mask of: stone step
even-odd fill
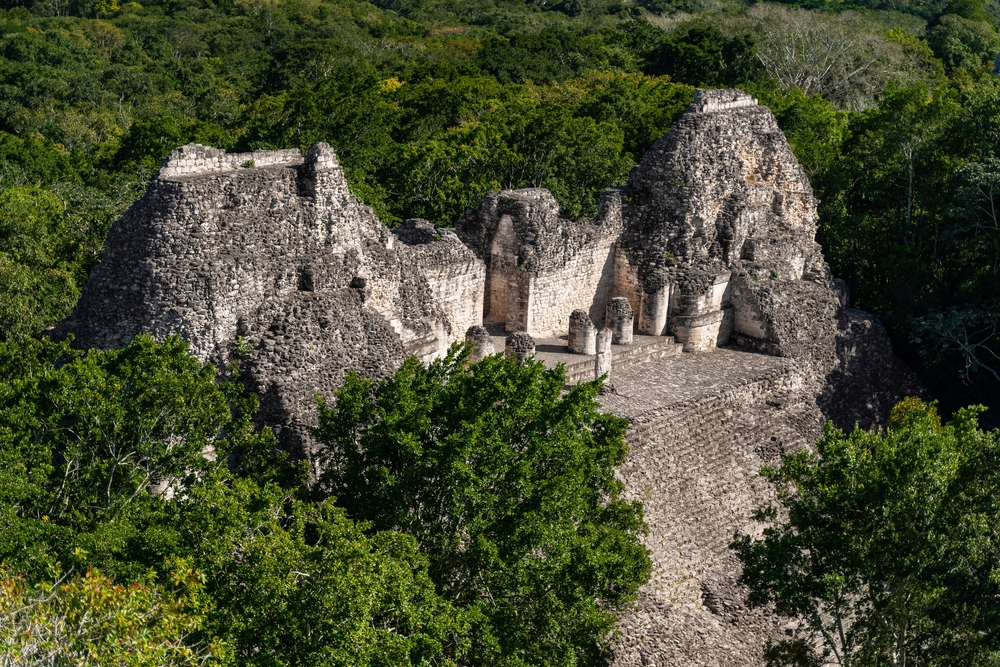
[[[560,363],[564,365],[567,376],[567,385],[573,385],[594,379],[595,356],[569,353],[566,348],[567,336],[536,338],[536,358],[548,368],[553,368]],[[616,369],[682,354],[682,345],[676,343],[673,336],[656,336],[634,335],[632,345],[612,345],[612,375]],[[504,337],[494,336],[494,347],[499,351],[504,349]]]
[[[676,343],[673,336],[633,336],[633,344],[626,346],[612,345],[612,367],[641,363],[682,353],[683,346]]]

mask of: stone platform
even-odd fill
[[[594,379],[596,356],[571,353],[567,350],[567,335],[556,337],[543,337],[535,338],[535,358],[548,368],[552,368],[561,363],[565,366],[567,377],[567,385],[574,385]],[[681,355],[683,346],[676,343],[673,336],[654,336],[634,335],[632,345],[612,345],[612,378],[617,377],[617,371],[633,365]],[[504,350],[505,336],[492,336],[494,347],[498,352]]]
[[[635,610],[622,618],[614,645],[615,667],[763,665],[762,650],[768,639],[783,635],[783,621],[762,611],[748,611],[736,581],[740,567],[728,548],[735,531],[756,532],[762,528],[750,519],[751,511],[774,498],[772,487],[757,474],[762,466],[776,463],[781,454],[814,444],[821,432],[822,418],[811,393],[801,391],[803,379],[799,368],[788,359],[721,348],[710,353],[685,354],[617,368],[613,377],[616,393],[600,396],[603,409],[631,420],[629,460],[618,470],[629,498],[642,501],[649,532],[645,539],[654,563],[650,581],[640,592]]]
[[[613,346],[612,392],[600,396],[602,409],[630,420],[628,458],[617,474],[625,482],[627,498],[642,501],[649,531],[644,540],[654,564],[649,583],[640,591],[635,608],[622,618],[613,645],[615,667],[764,665],[762,652],[768,641],[782,637],[791,626],[764,610],[748,610],[737,581],[741,567],[728,547],[736,531],[757,534],[764,528],[751,519],[751,512],[774,499],[774,490],[759,474],[760,467],[776,464],[782,454],[813,446],[822,433],[823,418],[812,391],[806,389],[808,371],[787,358],[725,348],[699,353],[684,353],[671,337],[636,336],[632,346]],[[565,337],[536,339],[536,357],[549,367],[566,364],[568,385],[592,378],[594,357],[567,353]],[[496,349],[503,349],[504,337],[493,336]]]

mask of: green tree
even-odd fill
[[[0,341],[34,333],[68,315],[80,294],[80,279],[77,263],[80,259],[81,240],[71,229],[62,201],[51,191],[31,186],[9,188],[0,193]]]
[[[928,30],[928,42],[938,56],[944,63],[946,69],[950,74],[960,70],[975,71],[992,65],[1000,50],[1000,38],[990,22],[967,19],[954,13],[940,17],[939,24]]]
[[[997,492],[1000,481],[1000,433],[981,431],[978,426],[979,407],[960,410],[949,424],[942,426],[934,406],[909,397],[894,408],[885,432],[841,432],[828,425],[815,453],[804,451],[785,456],[778,468],[764,468],[761,474],[776,486],[779,503],[756,512],[757,519],[771,524],[759,539],[739,534],[732,545],[744,567],[741,582],[750,587],[749,602],[754,606],[773,604],[777,614],[799,621],[798,635],[767,647],[769,665],[817,665],[832,662],[843,665],[978,665],[1000,648],[997,596],[1000,586]]]
[[[588,116],[601,123],[616,123],[624,134],[623,149],[632,162],[639,162],[647,150],[659,139],[665,135],[693,101],[694,88],[670,82],[668,77],[650,77],[637,74],[610,75],[593,83],[575,113],[580,116]]]
[[[208,655],[202,650],[214,641],[240,664],[279,667],[298,665],[346,666],[449,665],[466,655],[471,615],[436,594],[425,557],[411,536],[386,531],[368,534],[330,500],[315,502],[301,498],[299,470],[274,449],[273,435],[252,425],[257,400],[243,397],[238,381],[218,381],[215,369],[190,356],[179,338],[157,343],[142,335],[122,350],[82,352],[44,339],[0,344],[0,559],[9,565],[0,581],[0,622],[0,647],[29,646],[32,651],[90,651],[110,664],[174,664]],[[117,581],[93,571],[86,580],[67,579],[66,597],[50,578],[63,564],[77,569],[97,565]],[[177,572],[195,588],[178,589]]]
[[[442,596],[483,619],[474,626],[471,660],[474,664],[537,665],[602,665],[616,614],[633,600],[637,589],[649,576],[650,560],[638,537],[644,529],[640,504],[625,502],[613,469],[626,458],[625,420],[598,412],[597,382],[576,386],[563,396],[564,370],[547,371],[534,360],[521,366],[497,354],[469,367],[467,350],[455,350],[427,367],[411,357],[396,374],[377,383],[351,374],[331,405],[321,401],[320,427],[317,432],[326,469],[323,484],[352,517],[368,522],[377,530],[397,530],[413,535],[430,562],[430,574]]]
[[[110,667],[207,667],[226,663],[230,652],[224,643],[200,639],[207,614],[213,611],[205,594],[201,573],[179,560],[173,563],[169,589],[149,580],[128,585],[117,584],[96,569],[32,585],[6,568],[0,569],[0,665],[106,665]]]
[[[507,39],[496,37],[486,42],[477,56],[477,62],[483,71],[493,74],[501,83],[522,83],[527,82],[542,83],[565,80],[589,68],[598,68],[604,59],[600,44],[562,29],[550,28],[535,34],[516,34]]]
[[[219,474],[193,489],[190,502],[174,504],[171,519],[162,527],[173,534],[178,552],[191,553],[206,573],[206,588],[217,607],[210,627],[230,642],[240,664],[280,666],[308,665],[341,666],[451,665],[460,662],[468,648],[470,616],[439,596],[427,572],[427,560],[411,536],[385,531],[365,535],[365,524],[355,524],[330,500],[315,502],[302,501],[277,486]]]
[[[256,410],[256,399],[239,399],[241,389],[235,382],[217,383],[215,368],[188,355],[186,343],[175,337],[161,344],[142,334],[122,350],[82,352],[44,339],[0,344],[0,480],[0,509],[6,529],[0,538],[0,558],[21,570],[44,571],[53,561],[73,562],[74,549],[83,548],[104,571],[117,574],[117,562],[135,535],[135,519],[159,510],[170,497],[183,496],[207,471],[224,464],[227,456],[238,446],[252,452],[267,447],[271,435],[254,431],[250,417]],[[138,569],[126,573],[136,577]]]
[[[793,88],[785,94],[768,83],[747,87],[747,91],[759,96],[760,102],[772,110],[796,157],[809,177],[814,180],[838,162],[849,124],[850,114],[838,110],[819,94],[807,95],[797,88]]]
[[[816,180],[821,200],[823,219],[818,237],[835,272],[847,278],[860,306],[898,323],[905,317],[898,302],[920,293],[932,275],[925,267],[938,246],[942,229],[940,216],[951,190],[948,183],[957,160],[946,147],[946,138],[962,110],[953,91],[946,89],[928,90],[922,86],[904,87],[890,86],[881,105],[851,118],[840,159]]]
[[[749,35],[728,38],[717,29],[701,21],[696,20],[683,25],[673,32],[647,56],[648,64],[645,70],[653,74],[670,76],[672,80],[691,85],[720,86],[731,86],[764,78],[764,69],[757,57],[754,39]]]

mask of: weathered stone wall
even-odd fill
[[[570,313],[577,308],[587,310],[593,319],[603,322],[603,312],[610,298],[613,276],[613,246],[610,239],[600,239],[581,249],[561,270],[541,272],[535,279],[535,295],[532,303],[533,315],[533,333],[542,336],[564,335],[568,330]]]
[[[456,233],[487,264],[485,320],[503,324],[508,331],[525,331],[538,337],[566,334],[571,312],[579,308],[587,311],[596,322],[603,322],[605,305],[611,297],[614,274],[614,246],[621,229],[621,200],[618,191],[610,191],[603,196],[598,217],[592,222],[576,222],[560,217],[558,204],[547,190],[527,189],[493,193],[456,223]]]
[[[464,340],[467,330],[482,323],[484,304],[485,276],[485,264],[461,242],[453,230],[436,228],[426,220],[413,219],[407,221],[392,233],[401,242],[396,248],[403,262],[415,268],[428,285],[433,302],[439,306],[446,316],[447,334],[439,337],[437,355],[446,352],[449,343]]]
[[[296,166],[303,164],[303,157],[299,151],[294,149],[274,150],[263,150],[231,154],[224,150],[195,144],[190,144],[174,151],[158,173],[158,177],[163,179],[181,176],[190,176],[268,166]]]
[[[325,145],[316,145],[304,159],[297,152],[253,153],[254,167],[242,166],[248,158],[201,146],[187,146],[171,154],[145,196],[112,227],[101,263],[96,267],[73,314],[57,327],[57,335],[74,334],[77,346],[103,348],[124,346],[138,332],[149,332],[159,340],[176,333],[186,338],[194,355],[224,366],[238,337],[243,337],[254,348],[244,361],[247,386],[262,396],[261,421],[276,428],[284,445],[308,453],[307,429],[315,417],[314,392],[331,395],[352,367],[374,377],[392,371],[408,353],[430,360],[463,334],[477,307],[475,294],[481,287],[482,268],[454,235],[415,246],[394,243],[396,238],[350,193],[335,154]],[[461,286],[464,294],[453,299],[452,292]]]

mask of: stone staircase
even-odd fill
[[[560,362],[565,366],[567,386],[594,380],[595,364],[595,356],[570,353],[567,349],[567,335],[558,337],[536,338],[536,359],[540,361],[548,368],[555,368]],[[612,345],[612,377],[616,370],[680,354],[682,353],[682,345],[675,342],[674,336],[660,336],[634,335],[632,345]],[[496,351],[503,351],[506,339],[501,336],[493,336]]]

